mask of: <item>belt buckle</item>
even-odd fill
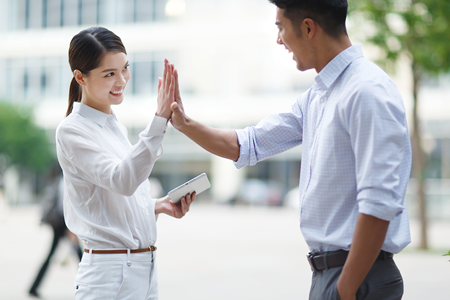
[[[314,256],[311,252],[307,255],[307,259],[310,265],[311,270],[312,272],[317,271],[317,269],[314,262]]]

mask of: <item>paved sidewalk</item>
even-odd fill
[[[215,206],[198,202],[184,219],[177,220],[162,215],[158,221],[158,263],[161,300],[220,300],[224,299],[251,300],[282,300],[307,299],[311,278],[311,274],[305,256],[308,251],[298,227],[298,215],[295,209],[285,208]],[[39,206],[8,207],[0,206],[0,235],[2,242],[0,249],[0,300],[17,300],[28,299],[27,291],[48,251],[52,237],[50,228],[39,225],[40,210]],[[438,250],[427,252],[414,251],[414,244],[395,257],[405,279],[405,300],[450,300],[450,258],[440,256],[450,249],[450,222],[431,223],[430,245]],[[73,281],[77,268],[77,260],[68,243],[64,242],[57,251],[40,290],[43,299],[52,300],[73,299]],[[416,224],[412,222],[413,238],[418,234]]]

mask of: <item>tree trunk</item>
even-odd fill
[[[412,63],[413,81],[413,130],[411,138],[412,142],[413,160],[413,177],[416,178],[418,187],[417,194],[417,199],[419,203],[420,237],[419,249],[428,249],[428,242],[427,229],[428,225],[427,218],[426,200],[424,180],[424,171],[426,164],[427,157],[422,148],[420,127],[417,110],[418,110],[418,90],[420,81],[422,76],[415,63]]]

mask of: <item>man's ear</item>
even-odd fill
[[[86,79],[83,73],[79,70],[76,70],[74,72],[73,71],[74,77],[78,84],[82,85],[80,86],[85,86],[86,84]]]
[[[303,23],[305,32],[303,32],[308,38],[312,38],[316,33],[317,28],[317,24],[311,19],[309,18],[305,18],[302,23]]]

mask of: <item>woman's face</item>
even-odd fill
[[[125,53],[119,52],[109,52],[105,54],[99,67],[90,71],[88,76],[83,75],[83,93],[81,102],[89,106],[105,113],[110,114],[111,110],[110,106],[120,104],[123,100],[123,95],[126,85],[130,78],[129,64]]]

